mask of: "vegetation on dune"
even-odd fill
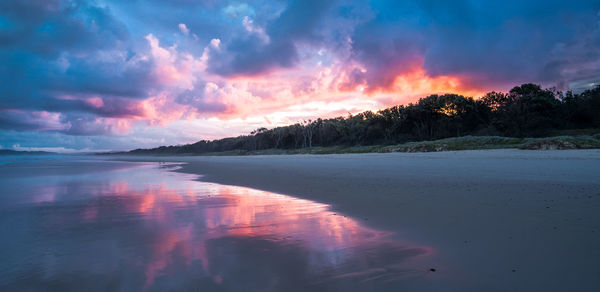
[[[600,148],[600,135],[594,136],[566,136],[539,138],[517,138],[493,136],[469,136],[443,139],[431,141],[414,142],[384,147],[377,152],[429,152],[442,151],[465,150],[498,149],[504,149],[513,148],[531,150],[539,150],[585,149]]]
[[[227,155],[312,153],[316,154],[337,153],[441,151],[453,150],[504,148],[539,149],[565,149],[600,148],[600,86],[577,94],[570,92],[563,93],[552,89],[544,89],[534,84],[524,84],[511,89],[508,93],[491,92],[478,99],[454,94],[430,95],[413,104],[396,106],[375,112],[368,111],[354,115],[329,119],[320,119],[272,129],[260,128],[247,135],[210,141],[203,140],[193,144],[177,146],[164,146],[152,149],[137,149],[130,152],[136,154],[196,154]]]

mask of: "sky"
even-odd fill
[[[85,1],[49,0],[1,0],[0,5],[0,148],[17,150],[84,151],[122,150],[189,143],[245,134],[260,127],[270,128],[322,117],[327,118],[413,102],[429,94],[450,92],[477,97],[488,91],[506,91],[516,85],[531,82],[558,89],[580,91],[600,83],[600,1],[511,1],[464,1],[428,0],[420,1],[276,0],[260,1],[172,0],[107,0]]]

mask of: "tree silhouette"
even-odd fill
[[[251,151],[265,149],[294,149],[319,146],[350,146],[395,144],[410,141],[420,141],[468,135],[500,135],[510,137],[537,137],[546,135],[555,130],[594,128],[600,128],[600,86],[590,89],[578,94],[571,92],[562,93],[553,89],[542,89],[539,85],[527,83],[513,88],[507,93],[492,91],[476,99],[455,94],[433,95],[427,96],[412,104],[395,106],[374,112],[368,111],[354,115],[325,119],[308,120],[288,126],[270,129],[259,128],[246,135],[179,146],[164,146],[152,149],[136,149],[132,153],[203,153],[229,151]]]

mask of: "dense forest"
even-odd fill
[[[412,141],[421,141],[468,135],[518,137],[540,137],[548,135],[558,130],[600,128],[600,86],[590,89],[578,94],[569,91],[565,93],[552,89],[543,89],[537,84],[524,84],[511,89],[508,93],[498,92],[490,92],[477,99],[454,94],[432,95],[422,98],[418,102],[384,109],[377,112],[368,111],[354,115],[327,119],[320,119],[272,129],[260,128],[247,135],[210,141],[203,140],[193,144],[178,146],[164,146],[152,149],[135,149],[131,153],[175,154],[180,153],[203,153],[242,150],[252,151],[266,149],[294,149],[321,146],[391,145]]]

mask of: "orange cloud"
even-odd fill
[[[317,57],[293,69],[276,69],[258,75],[225,77],[207,73],[208,49],[219,49],[219,39],[212,40],[200,57],[196,58],[191,54],[179,51],[176,46],[162,47],[155,36],[150,34],[145,37],[150,47],[150,55],[155,65],[154,73],[164,88],[143,101],[132,101],[127,105],[130,112],[138,112],[133,116],[123,116],[121,120],[130,122],[111,123],[121,134],[129,128],[132,120],[142,121],[148,125],[164,127],[178,120],[200,121],[213,127],[219,124],[220,134],[211,130],[211,138],[217,138],[246,133],[258,127],[272,127],[292,124],[310,119],[327,118],[370,110],[374,111],[398,104],[406,104],[433,93],[456,93],[468,96],[480,96],[485,90],[464,82],[462,76],[429,76],[422,66],[424,60],[416,60],[401,70],[389,70],[399,73],[388,81],[385,87],[371,88],[364,79],[370,72],[356,62],[332,58],[329,62],[321,59],[331,55],[321,51],[305,53]],[[106,100],[92,96],[84,101],[91,106],[101,109],[106,106]],[[188,95],[185,104],[177,97],[184,93]],[[228,124],[235,124],[236,131],[225,130]],[[198,139],[206,138],[206,134],[201,134]]]

